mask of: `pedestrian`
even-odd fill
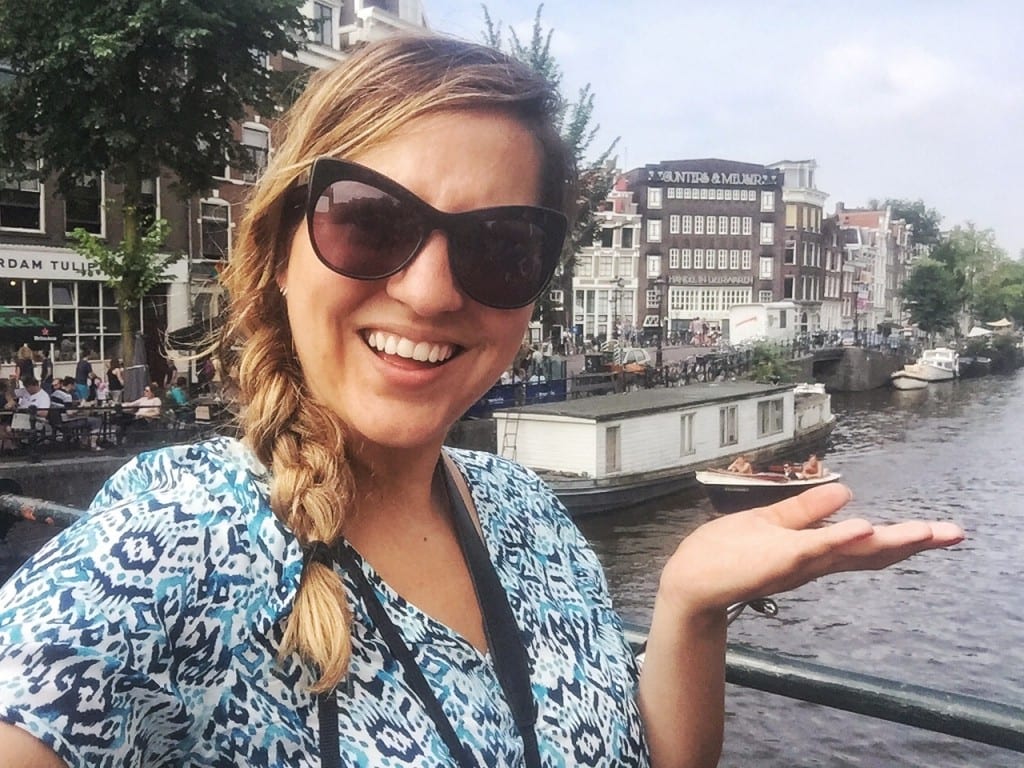
[[[596,557],[551,491],[531,471],[491,454],[442,447],[452,425],[514,359],[535,307],[558,265],[576,189],[569,154],[556,129],[560,108],[553,89],[533,69],[484,46],[437,37],[399,35],[363,46],[336,69],[317,73],[284,122],[288,129],[256,184],[223,277],[229,303],[221,345],[224,376],[233,382],[242,441],[226,437],[144,454],[116,473],[88,513],[0,588],[0,722],[0,754],[14,765],[365,765],[369,766],[714,765],[722,742],[726,606],[841,570],[877,568],[962,538],[957,526],[918,522],[881,529],[857,520],[817,526],[850,498],[836,483],[776,506],[715,519],[685,539],[662,572],[642,674],[629,650]]]
[[[87,401],[90,399],[89,394],[91,379],[93,372],[93,368],[89,359],[91,352],[89,348],[83,347],[76,365],[75,379],[78,399],[82,401]]]

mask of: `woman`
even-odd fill
[[[34,359],[34,353],[27,344],[23,344],[18,350],[16,363],[17,367],[18,378],[23,381],[28,378],[35,378]]]
[[[124,387],[124,370],[120,359],[115,357],[110,360],[107,370],[107,391],[109,400],[116,403],[120,401]]]
[[[532,71],[490,49],[440,38],[401,37],[366,46],[339,69],[317,75],[288,117],[286,134],[255,191],[224,279],[231,298],[223,365],[237,387],[244,444],[224,438],[143,456],[114,477],[93,503],[91,515],[30,562],[0,595],[0,652],[1,752],[46,765],[182,764],[223,765],[714,765],[721,746],[727,604],[793,587],[830,571],[881,566],[961,538],[956,526],[920,522],[877,530],[862,520],[803,531],[845,504],[849,491],[833,485],[774,508],[722,518],[688,537],[663,571],[642,679],[628,651],[597,561],[550,491],[522,467],[486,454],[441,449],[448,428],[496,380],[515,355],[537,299],[557,265],[571,191],[566,152],[553,126],[554,94]],[[46,583],[50,566],[65,574],[58,588]]]

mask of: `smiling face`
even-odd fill
[[[450,425],[495,382],[516,353],[532,312],[532,305],[513,310],[491,309],[467,297],[455,282],[449,266],[447,237],[439,230],[431,233],[415,259],[396,275],[376,280],[355,280],[330,271],[317,258],[304,225],[293,236],[287,265],[278,281],[287,291],[288,318],[306,386],[345,422],[356,438],[354,449],[367,460],[380,448],[438,450]],[[502,205],[538,205],[540,194],[540,150],[534,137],[520,122],[499,113],[480,111],[445,112],[416,120],[378,147],[348,158],[388,176],[436,208],[450,213]]]

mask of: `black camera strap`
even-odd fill
[[[454,475],[458,470],[445,461],[438,464],[453,515],[456,533],[476,592],[492,662],[524,746],[525,765],[529,768],[539,768],[540,760],[535,728],[537,709],[531,688],[529,659],[507,597],[465,501],[468,491],[457,484]],[[361,568],[347,547],[339,546],[332,549],[333,555],[352,579],[358,593],[382,638],[403,668],[406,680],[435,724],[452,757],[461,768],[473,768],[477,763],[459,739],[453,726],[396,627],[391,620]],[[339,762],[337,691],[332,691],[319,698],[321,765],[325,768],[338,768]]]

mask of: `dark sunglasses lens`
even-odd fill
[[[468,295],[480,303],[497,308],[514,308],[524,306],[533,300],[549,278],[551,270],[545,259],[546,233],[537,223],[520,220],[483,220],[461,229],[454,239],[452,256],[457,280]]]
[[[423,227],[411,207],[386,192],[361,182],[345,180],[332,183],[317,198],[310,220],[310,236],[317,255],[329,267],[350,277],[368,279],[385,277],[398,271],[415,251],[422,237]]]

